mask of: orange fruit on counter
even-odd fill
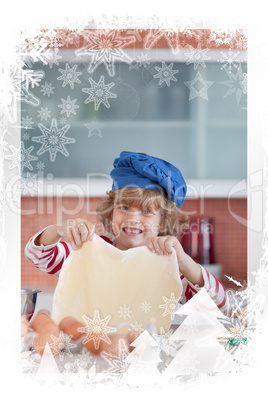
[[[61,331],[66,332],[67,328],[71,325],[76,322],[76,319],[74,317],[70,316],[68,316],[64,317],[59,323],[59,327]]]
[[[83,328],[83,324],[80,322],[76,320],[70,324],[64,332],[69,336],[71,336],[72,340],[77,340],[82,337],[84,333],[78,330],[81,328]]]
[[[32,327],[34,331],[39,332],[39,328],[40,330],[42,326],[43,325],[48,322],[50,322],[52,321],[50,317],[46,314],[42,313],[38,313],[34,318],[31,324]]]
[[[32,326],[32,328],[36,331],[34,332],[40,333],[45,331],[50,330],[53,332],[60,332],[59,327],[51,318],[44,314],[38,314],[40,315],[36,316],[36,320],[33,321]]]
[[[46,321],[40,324],[38,328],[38,331],[35,332],[38,332],[40,334],[44,332],[48,332],[49,331],[54,334],[57,335],[59,335],[60,331],[60,329],[58,325],[53,321],[52,320],[50,321]]]

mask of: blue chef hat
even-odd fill
[[[187,187],[180,170],[171,164],[161,159],[150,156],[144,153],[139,153],[123,151],[120,155],[120,157],[115,159],[113,164],[114,168],[110,174],[113,181],[112,190],[115,190],[126,187],[133,187],[146,188],[156,190],[164,189],[169,198],[173,201],[180,207],[182,206],[187,192]]]

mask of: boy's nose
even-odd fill
[[[128,218],[127,217],[128,222],[132,222],[133,223],[138,224],[140,220],[139,217],[140,219],[140,213],[137,211],[129,211]]]
[[[127,219],[128,223],[139,224],[139,220],[134,217],[130,218]]]

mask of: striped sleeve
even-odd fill
[[[39,269],[44,272],[58,276],[61,268],[64,262],[70,253],[71,249],[70,244],[62,241],[60,241],[54,244],[46,246],[42,245],[35,245],[35,239],[46,229],[43,229],[30,239],[25,248],[25,255],[26,259]]]
[[[203,286],[208,293],[219,309],[223,312],[227,309],[227,294],[224,286],[215,276],[210,273],[200,265],[202,271],[202,275],[204,280],[204,286]],[[182,275],[181,277],[183,288],[183,292],[180,301],[181,305],[185,303],[193,297],[201,288],[197,285],[193,284],[189,281]]]

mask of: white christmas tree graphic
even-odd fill
[[[47,343],[44,350],[37,373],[36,374],[35,379],[43,383],[50,384],[58,384],[61,379],[61,375],[58,367],[54,357],[52,353],[48,343]]]
[[[213,373],[225,373],[237,370],[236,364],[233,360],[231,355],[218,340],[218,338],[230,338],[230,334],[218,320],[217,318],[223,318],[224,316],[213,301],[204,288],[203,288],[191,299],[174,314],[187,315],[186,319],[182,323],[178,329],[172,334],[171,339],[175,341],[184,341],[183,346],[177,350],[173,359],[166,369],[163,374],[166,377],[171,377],[186,374]]]
[[[159,356],[159,350],[157,342],[153,338],[148,332],[147,330],[144,330],[139,337],[136,338],[135,341],[131,343],[131,346],[135,348],[130,354],[126,356],[125,360],[128,364],[128,368],[124,375],[122,376],[121,381],[125,384],[140,384],[150,384],[160,382],[161,374],[157,366],[163,362]]]

